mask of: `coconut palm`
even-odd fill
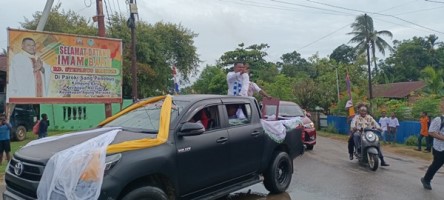
[[[347,34],[354,35],[354,37],[348,43],[358,43],[355,48],[358,54],[362,54],[367,48],[371,48],[372,56],[374,62],[375,70],[377,73],[376,54],[376,49],[385,56],[385,49],[394,50],[385,40],[380,37],[383,36],[387,36],[391,38],[393,37],[392,33],[386,30],[380,31],[375,30],[374,27],[372,18],[366,14],[356,17],[354,24],[353,22],[351,27],[353,31]]]
[[[421,75],[422,79],[426,82],[427,86],[427,89],[434,94],[440,95],[443,92],[444,84],[443,76],[444,74],[443,70],[439,69],[440,70],[435,70],[432,66],[428,66],[421,70]]]

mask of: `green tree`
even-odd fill
[[[218,66],[207,66],[202,72],[200,76],[197,80],[193,85],[192,88],[194,92],[201,94],[227,94],[227,90],[228,88],[226,78],[226,74],[222,67]]]
[[[436,70],[432,67],[430,66],[428,66],[421,70],[421,75],[422,79],[426,82],[427,86],[427,89],[433,94],[439,95],[443,93],[444,82],[443,79],[444,74],[442,69]]]
[[[281,69],[281,74],[283,74],[289,77],[303,77],[307,75],[311,75],[314,73],[311,67],[309,62],[305,59],[300,56],[302,55],[295,51],[281,55],[282,63],[278,63]]]
[[[355,47],[359,55],[371,48],[371,52],[373,59],[375,67],[375,71],[377,72],[376,49],[385,56],[385,49],[393,50],[392,48],[385,40],[380,37],[383,36],[387,36],[391,38],[393,37],[392,33],[386,30],[380,31],[375,30],[372,18],[366,14],[360,15],[356,18],[354,23],[352,23],[351,28],[354,30],[348,34],[353,35],[353,37],[350,41],[350,43],[358,43],[356,47]]]
[[[271,82],[267,82],[259,81],[258,82],[259,85],[263,85],[263,89],[271,96],[279,98],[281,100],[289,101],[293,101],[296,99],[293,95],[293,86],[294,80],[282,74],[280,74],[275,77],[275,81]]]
[[[440,67],[444,65],[444,49],[443,45],[438,42],[436,42],[437,38],[433,36],[426,37],[414,37],[411,39],[400,41],[394,40],[394,51],[392,55],[385,60],[384,65],[382,70],[388,74],[392,74],[394,78],[394,81],[414,81],[419,80],[421,76],[420,71],[424,69],[427,66],[431,66],[435,69],[439,69]]]
[[[339,63],[350,64],[352,64],[357,58],[356,52],[353,47],[343,44],[334,49],[332,53],[329,57],[330,59],[334,60]]]
[[[250,72],[254,75],[250,79],[254,81],[259,80],[270,82],[274,81],[274,77],[278,74],[278,70],[275,64],[270,62],[265,61],[265,57],[268,55],[266,51],[269,47],[268,44],[254,44],[249,46],[245,48],[245,44],[241,42],[235,50],[225,52],[220,58],[217,63],[221,66],[231,68],[236,61],[247,62],[250,66]]]

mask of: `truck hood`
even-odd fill
[[[19,159],[38,164],[46,165],[47,161],[56,153],[64,150],[81,143],[93,138],[110,130],[106,130],[85,134],[75,135],[47,142],[26,147],[21,149],[15,153],[14,152],[14,157]],[[155,138],[156,134],[139,133],[124,131],[119,131],[114,140],[111,144],[114,144],[132,140],[135,140],[145,138]]]

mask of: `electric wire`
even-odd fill
[[[390,10],[394,10],[392,9],[403,7],[409,4],[420,0],[413,0],[408,2],[400,4],[399,4],[383,10],[377,11],[378,12],[384,12]]]
[[[225,0],[218,0],[222,2],[227,2],[241,5],[245,5],[255,7],[272,9],[279,10],[297,12],[295,11],[299,12],[301,11],[297,9],[293,7],[293,8],[284,7],[275,5],[266,4],[259,5],[261,4],[254,4],[256,3],[260,3],[258,2],[247,3],[250,1],[243,1]],[[327,14],[327,12],[318,13],[321,14],[335,15],[346,16],[356,16],[353,14],[348,14],[344,12],[339,12],[335,11],[332,14],[330,10]],[[344,13],[342,14],[335,14],[337,13]]]
[[[107,0],[103,0],[105,7],[107,16],[107,20],[109,25],[111,24],[111,19],[109,15],[108,6],[109,1],[107,4]]]
[[[373,14],[382,16],[391,17],[414,25],[420,27],[437,33],[444,34],[444,32],[427,27],[413,22],[409,21],[393,15],[388,14],[384,14],[375,12],[371,12],[357,9],[348,8],[340,6],[338,6],[326,3],[314,1],[312,0],[306,0],[306,1],[322,5],[336,8],[345,10],[352,11],[356,12]]]
[[[330,36],[343,29],[346,27],[352,25],[350,23],[346,24],[347,25],[341,27],[330,33],[312,42],[304,46],[297,50],[299,51],[316,43]]]
[[[427,11],[434,10],[442,8],[444,8],[444,6],[441,6],[437,7],[431,8],[416,10],[410,11],[401,13],[393,14],[396,16],[409,14],[422,12]]]

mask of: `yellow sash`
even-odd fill
[[[127,113],[131,111],[151,103],[153,103],[164,99],[160,114],[160,120],[159,131],[156,138],[145,138],[136,140],[128,141],[116,144],[109,145],[107,149],[107,154],[110,154],[147,148],[157,146],[166,142],[168,138],[169,132],[172,102],[172,97],[169,95],[165,96],[160,96],[152,98],[147,100],[141,101],[132,105],[113,116],[106,119],[98,125],[102,126]]]

